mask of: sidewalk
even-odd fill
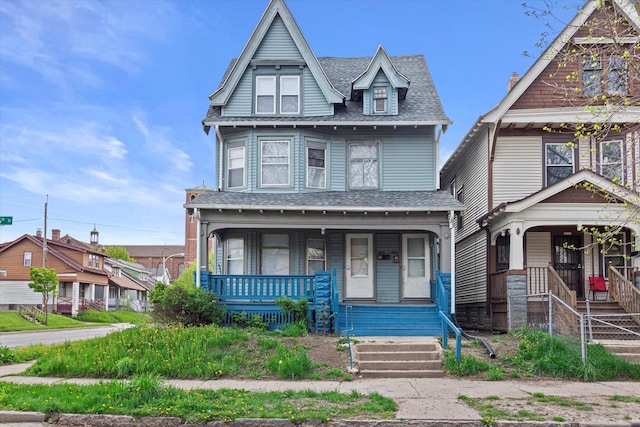
[[[376,392],[395,400],[398,405],[397,420],[408,420],[407,423],[394,425],[479,425],[480,414],[457,397],[462,394],[470,398],[481,398],[496,396],[503,400],[531,398],[533,393],[543,393],[547,396],[574,398],[597,405],[612,405],[606,400],[614,395],[640,397],[640,382],[600,382],[588,383],[571,381],[533,380],[482,381],[463,379],[439,378],[399,378],[394,379],[359,379],[349,382],[327,381],[293,381],[220,379],[211,381],[191,380],[166,380],[166,384],[183,389],[212,389],[233,388],[258,391],[305,390],[350,392],[354,390],[366,394]],[[24,377],[17,375],[28,367],[29,363],[0,366],[0,381],[27,384],[41,383],[46,384],[66,383],[81,384],[99,383],[97,379],[75,379]],[[596,412],[587,414],[578,422],[552,423],[559,426],[636,426],[640,427],[640,404],[636,404],[633,408],[638,408],[639,412],[628,414],[632,419],[605,419]],[[6,413],[0,413],[0,424],[11,422]],[[513,425],[514,423],[502,422],[496,425]],[[550,425],[538,423],[534,425]]]

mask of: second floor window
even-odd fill
[[[276,76],[256,76],[256,114],[275,114],[276,82]]]
[[[365,143],[361,144],[350,144],[349,149],[349,186],[353,189],[377,189],[379,184],[378,169],[378,154],[377,145],[372,143]]]
[[[321,143],[310,143],[307,147],[307,186],[310,188],[317,188],[322,189],[326,188],[326,167],[325,165],[326,149],[325,145]]]
[[[584,95],[593,95],[601,93],[601,63],[600,58],[597,54],[591,55],[583,56],[582,61],[582,90]]]
[[[89,263],[89,267],[98,268],[99,268],[100,264],[98,255],[93,254],[89,254],[88,259]]]
[[[457,228],[458,230],[462,230],[464,225],[463,218],[463,211],[459,211],[457,214]],[[456,198],[460,203],[464,203],[464,187],[458,190],[456,194]]]
[[[573,174],[574,170],[574,156],[573,149],[566,144],[562,143],[551,143],[546,145],[546,160],[545,164],[546,168],[546,183],[548,187],[564,179]]]
[[[603,176],[610,179],[614,182],[621,185],[624,185],[623,172],[623,153],[622,155],[623,146],[622,141],[603,141],[599,143],[599,150],[600,172]]]
[[[228,171],[227,184],[228,188],[244,187],[245,154],[245,149],[244,145],[239,147],[233,147],[228,149]]]
[[[266,186],[289,186],[289,141],[262,141],[261,148],[261,185]]]
[[[27,267],[32,265],[32,252],[24,252],[23,255],[23,266]]]
[[[627,95],[627,61],[619,55],[611,55],[609,58],[609,68],[607,74],[607,79],[608,93],[612,95]]]

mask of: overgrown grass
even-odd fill
[[[25,385],[0,382],[0,410],[36,411],[47,413],[114,414],[137,416],[168,416],[179,417],[188,422],[203,422],[215,420],[231,421],[237,418],[285,418],[297,423],[310,419],[326,421],[331,419],[365,417],[369,419],[386,419],[395,417],[396,405],[393,401],[378,394],[364,395],[354,392],[346,394],[336,392],[292,391],[259,393],[242,390],[182,390],[164,385],[155,375],[136,376],[130,381],[110,381],[93,385],[60,384],[56,385]]]
[[[517,353],[513,355],[498,355],[498,358],[488,361],[481,360],[471,356],[462,355],[460,363],[456,361],[454,352],[450,350],[445,351],[445,369],[450,373],[460,376],[479,376],[491,380],[500,380],[507,376],[511,378],[538,376],[544,376],[567,379],[580,379],[586,381],[628,380],[640,380],[640,365],[629,362],[610,353],[600,344],[587,345],[587,364],[583,363],[581,356],[579,343],[574,339],[551,336],[541,331],[517,330],[516,334],[521,338]]]
[[[94,325],[88,325],[81,321],[60,315],[49,313],[48,320],[48,326],[40,325],[30,322],[19,315],[18,311],[0,311],[0,332],[18,331],[39,330],[93,326]]]
[[[28,347],[14,350],[17,360],[24,360],[29,356],[37,358],[37,362],[26,371],[24,375],[63,377],[126,378],[139,375],[156,375],[165,378],[188,379],[211,379],[223,377],[244,378],[279,378],[283,379],[318,378],[335,378],[335,372],[324,373],[336,367],[316,364],[308,358],[306,350],[303,346],[295,343],[294,338],[288,338],[264,331],[207,326],[190,328],[178,327],[165,328],[147,327],[132,328],[112,333],[104,337],[81,341],[69,342],[36,349]]]

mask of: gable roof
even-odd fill
[[[233,64],[231,69],[227,74],[221,85],[209,98],[212,106],[221,106],[226,104],[251,60],[277,15],[281,18],[308,67],[315,79],[328,103],[343,103],[345,96],[331,84],[288,8],[283,0],[271,0],[239,57]]]
[[[64,251],[72,251],[84,253],[90,252],[98,255],[102,255],[100,253],[82,248],[74,245],[70,245],[62,242],[47,239],[47,256],[54,256],[74,270],[78,272],[88,272],[107,276],[107,272],[103,270],[86,266],[65,254]],[[27,240],[41,248],[43,247],[43,238],[25,234],[24,235],[9,243],[1,247],[0,248],[0,253],[4,252],[21,242]]]
[[[379,45],[377,50],[366,70],[359,76],[353,80],[352,85],[353,90],[362,90],[370,88],[373,81],[380,70],[382,70],[385,74],[394,88],[401,90],[401,99],[404,97],[411,81],[407,77],[400,73],[389,57],[382,45]]]
[[[516,213],[521,212],[541,202],[570,188],[572,188],[584,182],[588,182],[600,191],[607,193],[630,204],[638,206],[638,194],[632,191],[618,185],[588,169],[584,169],[548,187],[542,189],[520,200],[511,202],[505,202],[500,204],[477,220],[481,227],[485,226],[495,218],[505,213]]]

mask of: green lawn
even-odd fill
[[[17,311],[0,311],[0,332],[36,330],[82,327],[93,326],[80,321],[65,316],[49,313],[49,325],[47,326],[35,324],[21,317]]]

